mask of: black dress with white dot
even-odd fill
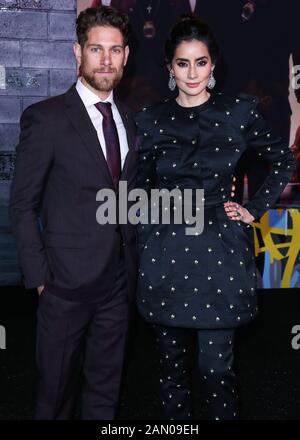
[[[139,156],[138,185],[150,194],[150,190],[159,189],[163,192],[179,189],[183,201],[186,189],[204,189],[204,227],[201,234],[186,235],[187,222],[175,222],[175,209],[178,205],[159,202],[158,208],[171,211],[169,225],[147,215],[147,209],[141,209],[141,223],[138,227],[140,262],[137,295],[137,306],[142,316],[153,325],[160,353],[160,386],[164,418],[182,420],[193,418],[191,392],[189,381],[189,342],[193,334],[197,336],[199,374],[206,393],[206,402],[209,418],[215,420],[229,420],[237,418],[236,378],[233,369],[233,341],[236,327],[253,319],[257,311],[256,300],[256,274],[252,226],[228,219],[222,203],[230,199],[232,180],[237,163],[247,149],[252,148],[273,165],[270,174],[254,197],[245,206],[256,220],[273,205],[291,176],[294,168],[294,159],[287,146],[268,129],[265,122],[256,109],[256,100],[250,97],[233,98],[220,95],[212,95],[207,102],[196,107],[182,107],[173,100],[158,104],[139,113],[137,119],[140,143]],[[196,202],[192,200],[191,204],[195,214],[198,207]]]
[[[172,214],[170,224],[155,222],[138,225],[140,263],[137,294],[137,307],[146,321],[165,326],[201,329],[223,329],[234,328],[252,320],[257,313],[256,296],[256,272],[254,254],[253,231],[251,226],[228,219],[222,204],[230,199],[232,180],[237,163],[246,149],[253,149],[273,166],[270,174],[254,197],[245,206],[256,219],[272,206],[286,185],[294,169],[294,158],[287,145],[271,132],[258,112],[256,99],[245,95],[235,98],[213,93],[207,102],[196,107],[182,107],[175,100],[168,100],[145,109],[137,115],[139,150],[138,186],[148,191],[152,189],[169,190],[204,189],[204,230],[197,235],[186,235],[186,222],[177,225]],[[162,209],[172,210],[172,206],[162,204]]]

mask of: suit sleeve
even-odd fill
[[[252,99],[249,103],[249,117],[247,125],[244,132],[247,145],[247,148],[251,148],[257,152],[259,156],[269,163],[272,167],[271,172],[262,185],[248,203],[243,206],[257,219],[261,217],[268,209],[272,207],[282,192],[289,181],[295,169],[295,161],[287,143],[273,133],[268,127],[266,122],[257,110],[257,104],[256,99]]]
[[[50,140],[47,134],[47,119],[42,117],[38,110],[34,106],[26,109],[21,118],[21,131],[19,143],[16,149],[16,161],[13,182],[12,180],[10,203],[10,212],[13,231],[15,236],[26,288],[34,288],[45,283],[50,274],[43,242],[39,225],[39,211],[43,192],[45,188],[47,176],[50,170],[53,159],[53,148]]]

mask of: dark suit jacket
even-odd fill
[[[100,204],[96,199],[97,192],[103,188],[114,188],[105,158],[98,140],[97,134],[76,88],[72,86],[67,93],[33,105],[24,111],[21,120],[21,132],[11,193],[11,217],[27,288],[33,288],[46,283],[62,296],[72,299],[89,300],[94,299],[111,288],[115,278],[121,246],[124,248],[130,291],[134,291],[136,265],[136,243],[135,228],[131,225],[99,225],[96,220],[96,211]],[[116,102],[126,129],[129,149],[122,172],[121,179],[127,181],[129,190],[134,187],[136,167],[135,136],[134,123],[128,110],[120,103]]]

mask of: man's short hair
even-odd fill
[[[95,8],[88,8],[82,11],[79,15],[76,21],[76,26],[77,40],[81,47],[83,48],[88,38],[87,35],[90,29],[97,26],[102,26],[113,27],[119,29],[123,36],[124,42],[124,46],[128,44],[130,29],[129,19],[127,14],[115,8],[106,6],[102,6]]]

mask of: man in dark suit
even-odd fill
[[[96,201],[97,191],[109,187],[119,198],[118,187],[119,180],[127,181],[129,190],[134,187],[136,162],[134,123],[127,109],[113,97],[113,90],[121,79],[128,55],[128,16],[110,7],[84,10],[77,19],[77,42],[73,47],[82,77],[66,93],[31,106],[22,114],[20,143],[17,148],[16,166],[11,195],[11,215],[18,246],[26,287],[38,289],[39,297],[37,335],[37,357],[39,380],[35,419],[70,419],[82,370],[81,415],[83,419],[113,419],[116,411],[128,322],[130,300],[134,292],[136,267],[135,230],[131,224],[97,224],[96,213],[100,203]]]

